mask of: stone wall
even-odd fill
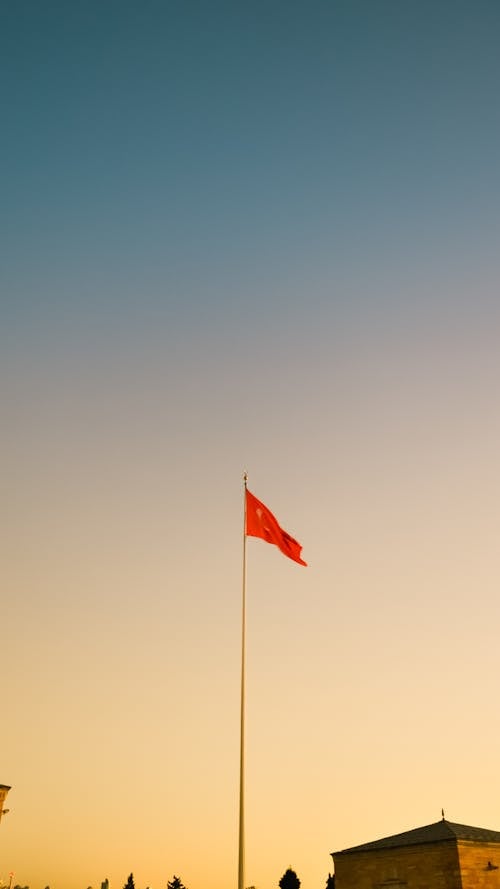
[[[335,869],[335,889],[465,889],[465,884],[462,885],[456,840],[389,849],[383,849],[334,855]],[[476,882],[467,884],[467,889],[482,889],[483,885],[495,889],[500,888],[500,883],[488,883],[480,884]]]
[[[475,843],[458,840],[458,853],[462,877],[462,889],[500,889],[500,848],[499,844]]]

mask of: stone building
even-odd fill
[[[500,889],[500,832],[448,822],[444,817],[441,821],[402,833],[332,853],[335,869],[335,889]]]
[[[4,812],[4,803],[7,795],[11,787],[6,785],[0,784],[0,821]]]

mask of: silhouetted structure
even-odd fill
[[[453,823],[443,819],[436,823],[332,853],[335,866],[335,885],[337,889],[423,889],[500,889],[500,832]]]

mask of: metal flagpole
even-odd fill
[[[245,732],[245,664],[246,608],[246,505],[247,475],[245,471],[243,478],[244,482],[244,499],[243,548],[242,585],[242,635],[241,658],[241,689],[240,732],[240,774],[239,797],[239,849],[238,872],[238,889],[244,889],[245,863],[244,820],[244,796]]]

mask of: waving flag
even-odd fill
[[[284,530],[280,526],[277,520],[270,510],[246,488],[246,535],[257,537],[277,546],[284,555],[302,565],[307,566],[306,562],[301,559],[302,546]]]

